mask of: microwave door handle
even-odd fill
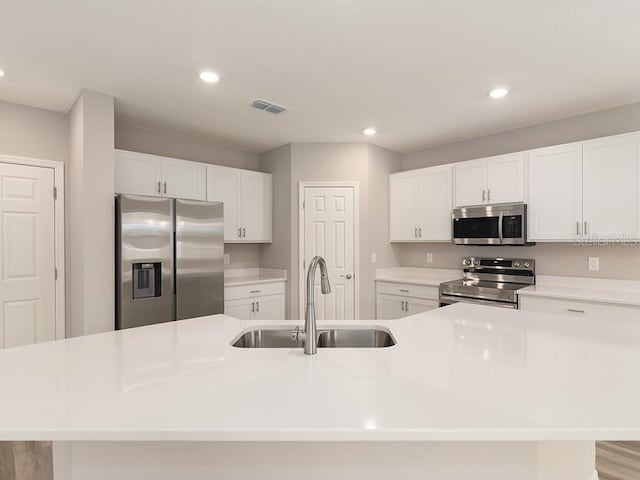
[[[499,215],[498,224],[498,233],[499,239],[501,244],[504,243],[503,230],[503,221],[504,213],[501,212]]]

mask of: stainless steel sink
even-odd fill
[[[355,327],[349,328],[334,327],[330,328],[321,328],[317,330],[317,347],[322,348],[381,348],[393,346],[397,343],[390,331],[380,327]],[[293,328],[273,327],[251,329],[244,332],[231,342],[232,346],[240,348],[304,348],[304,339],[297,340],[292,338]]]

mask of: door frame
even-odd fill
[[[4,163],[52,169],[54,174],[54,187],[56,191],[56,196],[54,202],[54,259],[57,276],[55,280],[55,340],[66,338],[66,311],[65,298],[66,294],[65,275],[65,211],[64,166],[63,162],[0,154],[0,163]]]
[[[299,295],[298,299],[300,319],[304,319],[305,311],[305,302],[306,272],[303,268],[305,245],[305,212],[303,205],[305,194],[305,188],[333,188],[348,187],[353,188],[354,196],[354,281],[354,320],[359,319],[360,311],[359,305],[360,263],[359,228],[360,230],[359,217],[359,181],[352,181],[348,182],[299,182],[298,197],[298,225],[299,229],[298,252],[298,265],[297,269],[299,273]]]

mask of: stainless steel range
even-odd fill
[[[535,284],[535,261],[530,259],[483,258],[476,257],[466,257],[462,260],[463,274],[463,279],[440,283],[439,294],[440,307],[459,302],[488,305],[514,309],[518,308],[517,290],[524,287]]]

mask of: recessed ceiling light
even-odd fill
[[[4,77],[5,75],[4,71],[0,69],[0,77]]]
[[[505,87],[496,87],[489,91],[488,94],[490,97],[496,99],[505,97],[509,92],[509,90]]]
[[[375,135],[377,133],[377,129],[374,127],[367,127],[362,130],[362,133],[366,135],[371,136]]]
[[[199,74],[201,80],[207,83],[217,83],[220,79],[219,75],[217,73],[210,71],[204,71]]]

